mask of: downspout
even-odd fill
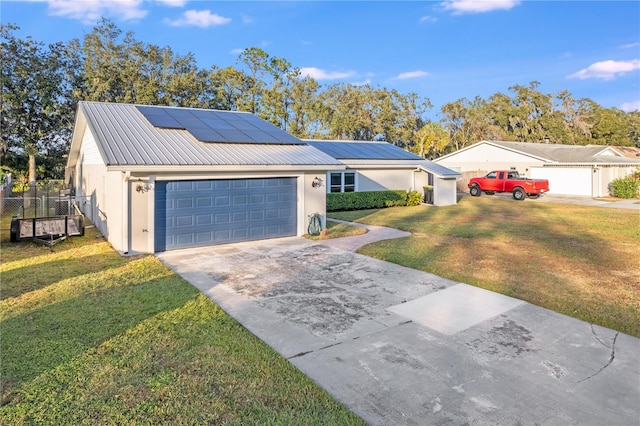
[[[123,172],[123,189],[122,212],[123,223],[122,230],[122,240],[123,254],[128,255],[130,251],[130,243],[129,239],[130,227],[130,216],[128,213],[129,209],[130,193],[130,187],[129,183],[130,179],[130,171],[125,171],[127,172]]]
[[[417,169],[413,170],[412,179],[412,191],[416,191],[416,177],[415,173],[423,172],[421,168],[415,168]]]

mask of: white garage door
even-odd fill
[[[575,195],[592,197],[592,185],[593,173],[592,168],[585,168],[539,167],[533,167],[531,170],[531,178],[538,179],[548,179],[550,188],[549,194]]]

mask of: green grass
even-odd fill
[[[52,249],[27,242],[8,243],[9,227],[3,223],[0,307],[2,339],[0,350],[2,389],[0,408],[0,424],[92,424],[327,424],[365,424],[306,377],[291,364],[246,330],[211,301],[152,256],[121,257],[90,227],[84,237],[72,238],[58,244]]]
[[[327,228],[321,234],[316,236],[308,235],[304,235],[305,238],[312,240],[321,240],[359,235],[363,234],[367,232],[365,228],[329,220],[327,220]]]
[[[496,197],[463,197],[458,205],[438,208],[422,206],[353,212],[331,213],[334,218],[396,228],[412,232],[411,237],[383,241],[362,247],[360,253],[508,295],[587,321],[640,337],[640,223],[637,211],[545,203],[516,202]]]

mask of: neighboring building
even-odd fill
[[[627,156],[615,147],[596,145],[580,146],[572,145],[495,141],[481,141],[460,150],[434,160],[437,163],[457,171],[463,175],[463,179],[459,182],[460,188],[465,188],[470,177],[483,175],[495,169],[517,170],[520,174],[530,178],[548,179],[550,184],[550,194],[574,195],[594,197],[606,196],[610,194],[609,185],[615,179],[625,177],[640,167],[640,157],[633,158]]]
[[[374,156],[356,169],[306,142],[296,138],[250,113],[198,109],[95,102],[79,102],[66,172],[66,180],[71,183],[82,211],[120,253],[152,253],[172,249],[306,234],[310,214],[319,213],[325,225],[326,192],[337,189],[336,178],[340,173],[340,190],[387,189],[417,189],[427,182],[428,173],[433,173],[436,199],[443,205],[452,202],[450,194],[439,195],[438,182],[454,179],[457,173],[419,159],[405,157],[406,152],[389,144],[372,144],[370,148],[386,145],[395,152],[387,161]],[[374,176],[385,171],[394,178],[386,180]],[[354,169],[353,184],[349,174]]]
[[[457,204],[456,180],[462,177],[459,173],[409,152],[387,142],[354,141],[334,140],[305,140],[310,145],[338,160],[344,165],[346,169],[329,170],[326,175],[327,187],[327,192],[339,192],[387,190],[415,190],[423,193],[424,186],[429,186],[433,196],[430,202],[436,206],[444,206]]]

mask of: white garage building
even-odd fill
[[[592,145],[582,146],[568,145],[497,141],[481,141],[460,150],[434,160],[437,163],[459,172],[463,175],[459,189],[466,189],[466,185],[471,177],[483,175],[493,170],[517,170],[520,174],[530,178],[549,179],[551,194],[573,195],[595,197],[610,195],[609,185],[613,180],[627,176],[640,167],[640,157],[634,158],[627,157],[619,150],[612,146]]]

